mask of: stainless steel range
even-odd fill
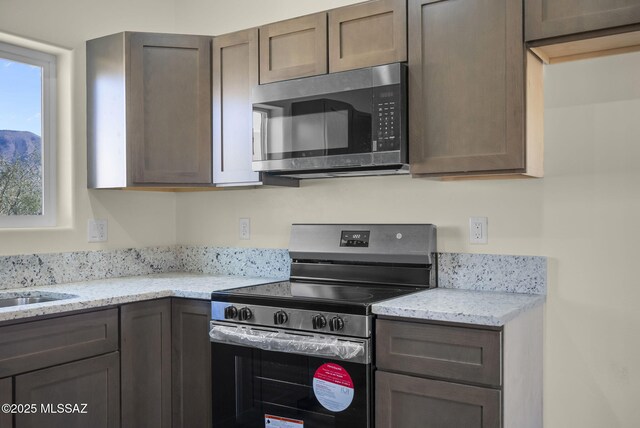
[[[437,286],[436,227],[428,224],[398,225],[315,225],[295,224],[292,228],[289,252],[292,259],[290,280],[212,293],[212,317],[211,326],[214,427],[368,428],[373,426],[372,397],[372,343],[373,315],[370,309],[374,303]]]

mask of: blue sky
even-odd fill
[[[0,58],[0,130],[10,130],[29,131],[41,137],[41,68],[27,64],[12,61]]]

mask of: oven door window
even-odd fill
[[[239,346],[213,343],[212,348],[213,420],[213,428],[268,427],[267,415],[293,421],[290,426],[297,428],[370,428],[370,407],[367,399],[371,389],[370,365],[360,364],[292,354],[258,350]],[[322,405],[314,393],[313,380],[317,370],[326,363],[337,364],[349,374],[353,383],[353,398],[343,411],[333,412]]]
[[[373,152],[372,143],[372,89],[363,89],[324,95],[320,97],[311,97],[271,102],[267,104],[254,104],[254,143],[256,136],[260,139],[261,160],[275,160]]]

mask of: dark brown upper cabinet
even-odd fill
[[[545,39],[582,33],[640,23],[640,0],[524,0],[525,6],[525,37],[526,41]]]
[[[327,14],[324,12],[266,25],[259,28],[260,48],[260,84],[327,73]]]
[[[258,29],[251,29],[216,37],[213,42],[213,56],[212,60],[213,72],[213,132],[214,184],[257,184],[260,179],[259,173],[251,170],[252,152],[252,118],[251,87],[258,84]]]
[[[416,176],[458,176],[513,175],[542,176],[542,64],[535,56],[526,53],[523,41],[523,3],[518,0],[409,0],[408,20],[409,38],[409,128],[411,173]]]
[[[407,61],[406,0],[375,0],[363,3],[331,10],[328,15],[329,27],[329,72],[336,72],[396,62]]]
[[[87,42],[87,88],[88,186],[92,188],[118,188],[131,187],[212,185],[211,128],[211,93],[210,38],[200,36],[125,32],[93,40]]]

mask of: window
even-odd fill
[[[56,97],[56,57],[50,54],[6,44],[0,42],[0,227],[26,227],[55,226],[56,220],[55,175]]]

